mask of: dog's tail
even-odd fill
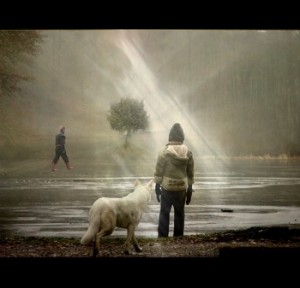
[[[84,245],[89,245],[94,239],[96,235],[99,230],[100,224],[100,217],[94,217],[90,223],[88,229],[83,236],[80,241],[81,244]]]

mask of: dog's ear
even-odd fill
[[[136,188],[139,184],[140,186],[140,182],[137,178],[135,181],[135,186]]]
[[[152,184],[153,186],[154,179],[153,178],[145,185],[149,188],[147,189],[152,189]]]

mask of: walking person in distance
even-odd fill
[[[74,168],[72,167],[71,167],[68,156],[66,151],[65,144],[66,140],[65,133],[65,127],[63,126],[61,126],[58,133],[55,138],[55,155],[52,162],[52,172],[55,172],[56,170],[56,165],[60,157],[62,158],[66,165],[66,167],[68,170],[72,170]]]

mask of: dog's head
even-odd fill
[[[145,186],[144,184],[144,188],[149,192],[148,203],[151,201],[151,196],[152,188],[154,180],[153,177]],[[135,187],[140,186],[138,185],[142,185],[138,179],[136,179],[135,183]]]

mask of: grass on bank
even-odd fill
[[[204,234],[187,235],[179,237],[157,238],[141,237],[137,237],[139,243],[142,244],[158,242],[162,244],[172,243],[189,242],[195,243],[200,242],[219,242],[238,241],[263,240],[286,241],[294,240],[300,243],[300,225],[292,225],[290,226],[257,227],[252,227],[247,229],[235,230],[230,230],[223,232],[216,232]],[[0,237],[0,243],[8,243],[12,242],[16,243],[45,244],[56,243],[65,244],[80,245],[80,239],[72,237],[68,238],[62,237],[26,237],[1,234]],[[115,236],[102,237],[101,241],[104,245],[106,243],[118,245],[123,245],[126,237]]]

